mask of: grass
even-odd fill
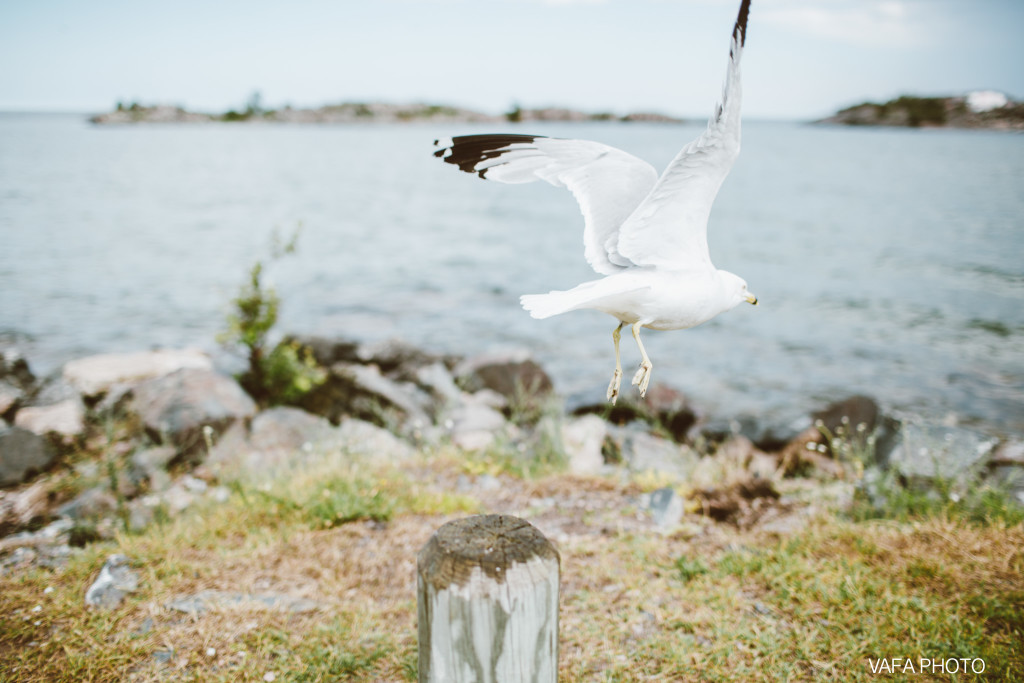
[[[0,575],[0,681],[265,681],[416,681],[415,555],[435,529],[450,518],[480,511],[519,514],[548,530],[562,557],[560,681],[636,681],[865,680],[872,677],[869,660],[887,657],[984,659],[986,680],[1024,680],[1024,523],[994,497],[984,506],[893,504],[894,520],[832,511],[784,537],[755,528],[742,530],[688,515],[687,531],[665,535],[635,507],[641,484],[567,475],[552,462],[531,469],[500,449],[468,460],[447,451],[394,469],[351,463],[344,470],[313,464],[275,479],[236,482],[227,503],[198,505],[145,531],[85,545],[60,569],[33,569]],[[209,589],[254,593],[279,593],[315,600],[318,610],[296,613],[245,605],[189,616],[166,608],[171,599]],[[126,553],[140,575],[140,589],[109,613],[85,608],[82,597],[107,555]],[[499,478],[500,490],[460,489],[456,482],[486,473]],[[931,673],[904,678],[949,680]]]

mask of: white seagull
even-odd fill
[[[569,290],[521,296],[521,304],[535,318],[544,318],[578,309],[597,309],[620,320],[613,333],[616,366],[606,397],[614,404],[619,394],[622,373],[619,349],[621,327],[629,323],[643,360],[631,383],[645,396],[653,367],[640,339],[640,328],[666,330],[692,328],[744,302],[758,304],[743,278],[715,267],[710,260],[706,230],[712,204],[740,149],[740,61],[746,33],[750,0],[743,0],[731,37],[729,61],[722,97],[703,134],[680,151],[659,178],[652,165],[618,149],[597,142],[515,134],[466,135],[435,143],[435,156],[481,178],[507,183],[524,183],[540,179],[572,191],[585,219],[584,237],[585,257],[593,269],[604,277],[581,284]]]

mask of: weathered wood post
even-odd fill
[[[520,518],[503,515],[480,515],[450,522],[439,528],[419,553],[417,565],[419,660],[419,683],[544,683],[557,681],[558,631],[559,554],[539,530]]]

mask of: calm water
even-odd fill
[[[519,294],[567,288],[595,276],[582,259],[582,220],[569,193],[543,184],[513,186],[485,183],[437,162],[430,154],[434,137],[489,130],[485,126],[429,127],[172,126],[95,128],[76,116],[4,115],[0,117],[0,342],[16,342],[41,372],[86,353],[194,344],[214,351],[225,311],[251,262],[266,255],[271,229],[304,225],[298,254],[273,264],[268,271],[283,301],[281,329],[369,340],[397,336],[434,350],[471,353],[502,347],[528,348],[553,374],[562,393],[588,391],[601,398],[613,367],[611,318],[595,312],[579,312],[535,322],[516,304]],[[745,125],[743,151],[713,210],[709,240],[715,264],[745,277],[763,305],[742,306],[693,331],[644,333],[657,381],[675,384],[716,414],[786,415],[856,391],[876,396],[889,410],[941,419],[950,413],[998,432],[1024,434],[1024,136],[984,132],[842,129],[751,123]],[[520,131],[605,141],[663,166],[702,126],[547,124]],[[638,363],[638,352],[626,336],[623,363]]]

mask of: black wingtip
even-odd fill
[[[745,44],[745,39],[747,31],[747,24],[750,5],[750,0],[743,0],[739,12],[732,36],[742,48]]]
[[[477,165],[485,160],[497,158],[508,151],[511,145],[529,144],[541,136],[517,134],[478,134],[453,137],[449,146],[432,152],[435,157],[442,158],[444,162],[458,166],[460,170],[469,173],[475,173],[481,178],[486,179],[485,173],[488,169],[477,170]],[[435,140],[435,146],[440,143]]]

